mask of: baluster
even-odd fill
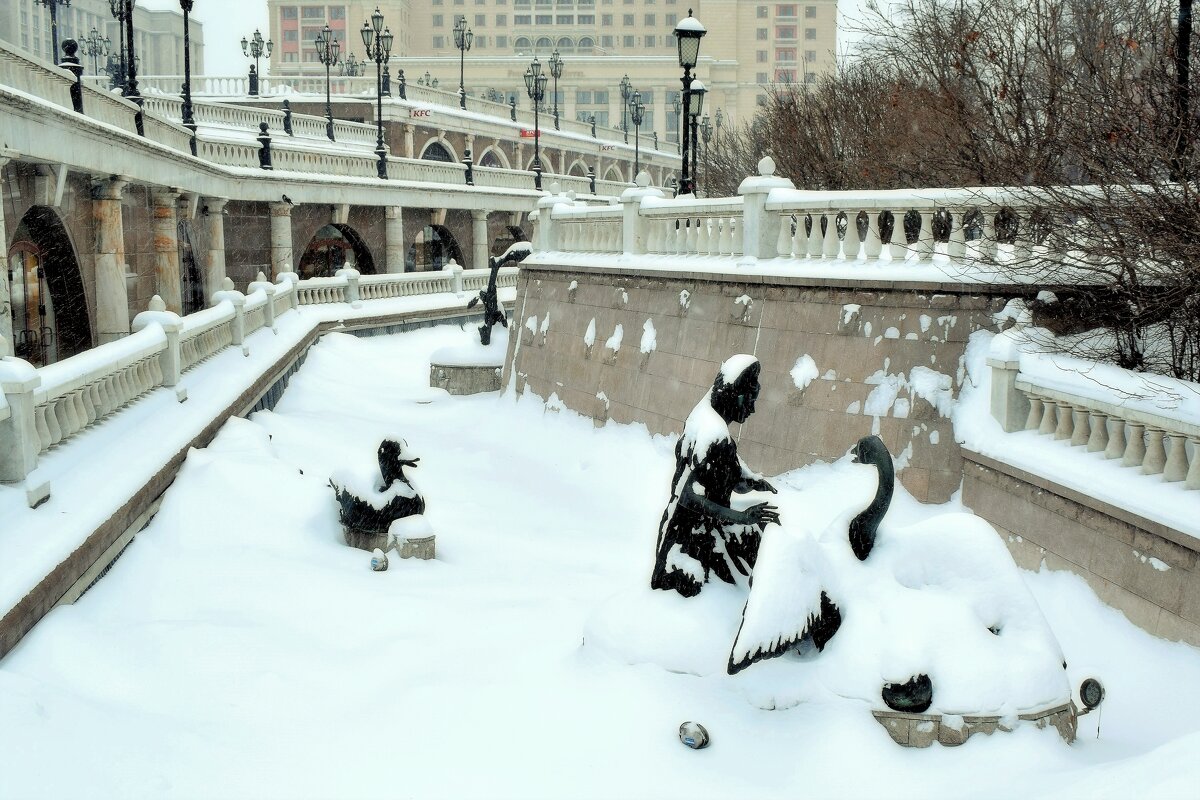
[[[908,255],[907,236],[904,224],[906,214],[904,210],[892,209],[892,231],[888,247],[890,255],[890,260],[894,263],[905,261]]]
[[[882,242],[879,221],[879,212],[867,212],[867,221],[868,225],[867,229],[866,238],[863,243],[863,257],[868,260],[878,260],[882,251]]]
[[[1040,399],[1030,391],[1023,391],[1023,393],[1029,401],[1029,412],[1025,423],[1024,430],[1037,430],[1041,424],[1042,418],[1043,407]]]
[[[699,221],[696,217],[687,219],[686,234],[684,244],[684,254],[694,254],[696,251],[696,244],[699,234]]]
[[[88,414],[84,399],[86,387],[81,387],[73,392],[71,396],[71,401],[73,409],[74,423],[73,433],[87,427],[88,423]]]
[[[1145,426],[1139,423],[1128,422],[1128,439],[1122,461],[1122,466],[1141,466],[1146,455],[1146,449],[1144,439]]]
[[[841,211],[827,211],[825,215],[826,223],[826,228],[824,236],[822,256],[827,259],[838,259],[841,255],[841,242],[838,237],[837,226],[837,218]]]
[[[1044,398],[1040,400],[1043,407],[1041,422],[1038,429],[1039,434],[1053,434],[1056,429],[1056,423],[1058,411],[1054,401]]]
[[[58,419],[58,399],[48,401],[47,405],[46,422],[49,433],[49,446],[51,447],[61,441],[62,435],[61,426]]]
[[[818,259],[823,256],[824,240],[820,225],[823,216],[821,214],[814,213],[807,215],[812,227],[808,234],[807,245],[807,257],[813,259]]]
[[[1092,416],[1090,422],[1091,433],[1087,441],[1087,452],[1097,452],[1105,450],[1108,443],[1107,415],[1100,412],[1092,412]]]
[[[791,215],[787,213],[782,213],[780,220],[780,228],[776,246],[776,256],[783,258],[788,258],[792,257],[792,249],[794,241],[792,228]]]
[[[98,412],[101,405],[101,399],[99,389],[100,381],[92,381],[86,388],[87,390],[85,406],[87,410],[87,423],[89,426],[95,423],[98,417]]]
[[[1188,472],[1188,466],[1185,448],[1185,435],[1169,432],[1167,434],[1170,441],[1170,447],[1163,473],[1165,481],[1174,482],[1184,480]]]
[[[731,255],[737,256],[743,254],[743,242],[741,221],[741,217],[730,217],[731,239]]]
[[[1147,442],[1146,451],[1142,465],[1142,473],[1149,475],[1161,474],[1164,470],[1166,461],[1163,439],[1165,431],[1161,429],[1147,426]]]
[[[1054,435],[1055,440],[1070,439],[1072,435],[1072,416],[1070,404],[1064,401],[1056,401],[1058,407],[1057,416],[1057,427],[1055,428]]]
[[[708,218],[701,218],[697,220],[697,233],[694,248],[696,253],[702,255],[707,255],[708,251],[709,233],[709,222]]]
[[[674,233],[674,242],[673,253],[680,256],[686,252],[688,227],[686,219],[675,219],[676,226]]]
[[[998,209],[994,208],[982,209],[982,236],[978,243],[978,254],[981,259],[994,258],[997,252],[995,217]]]
[[[796,215],[796,224],[793,236],[793,241],[792,250],[796,258],[803,258],[807,257],[809,245],[808,236],[806,229],[806,213],[800,213]]]
[[[732,233],[733,217],[726,217],[721,219],[721,231],[718,244],[718,252],[722,255],[732,255]]]
[[[42,404],[35,407],[35,427],[38,437],[40,445],[40,451],[44,451],[50,447],[51,437],[48,420],[48,404]]]
[[[920,225],[917,239],[910,248],[914,258],[919,261],[929,261],[934,253],[934,243],[932,227],[933,209],[917,209],[920,217]]]
[[[1189,437],[1189,440],[1192,445],[1192,456],[1188,472],[1185,481],[1185,488],[1190,490],[1195,489],[1200,489],[1200,439],[1193,437]]]
[[[951,227],[947,247],[947,254],[950,259],[956,261],[961,261],[965,259],[967,250],[966,231],[964,224],[964,215],[962,209],[957,209],[952,212],[947,208],[948,220]]]
[[[1090,438],[1089,413],[1087,409],[1079,406],[1073,406],[1072,411],[1073,431],[1070,443],[1073,446],[1081,446],[1087,444]]]

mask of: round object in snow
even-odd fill
[[[901,684],[891,683],[885,684],[882,689],[882,699],[890,709],[901,712],[922,713],[928,709],[932,702],[932,684],[930,678],[924,674],[920,674]]]
[[[702,749],[708,746],[710,739],[707,731],[703,725],[695,722],[688,721],[681,724],[679,728],[679,737],[682,743],[693,749]]]
[[[388,568],[388,556],[379,548],[375,548],[373,552],[370,564],[373,571],[386,571]]]
[[[1088,678],[1083,681],[1080,687],[1080,699],[1088,710],[1092,710],[1099,706],[1104,699],[1105,693],[1103,687],[1099,681],[1093,678]]]

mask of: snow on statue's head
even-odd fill
[[[711,407],[727,422],[744,423],[755,410],[755,404],[761,388],[758,380],[761,370],[760,362],[752,355],[740,354],[731,357],[724,362],[715,379],[710,395]]]

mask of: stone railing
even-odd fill
[[[1068,356],[1022,352],[1019,331],[1000,334],[993,341],[987,361],[992,371],[991,413],[1007,433],[1029,430],[1089,453],[1097,453],[1148,476],[1162,476],[1162,481],[1180,483],[1187,489],[1200,489],[1200,386],[1172,378],[1129,371],[1113,366],[1081,361]]]
[[[284,112],[266,108],[203,102],[193,104],[193,116],[200,127],[236,129],[252,138],[257,135],[260,123],[266,122],[273,135],[284,135]],[[334,135],[338,143],[362,146],[366,151],[372,151],[376,141],[376,129],[374,125],[334,120]],[[293,137],[327,141],[326,120],[322,117],[293,113],[291,119]],[[144,98],[144,107],[147,112],[169,120],[180,120],[182,113],[182,101],[178,96],[162,95],[149,95]]]
[[[647,198],[642,203],[639,214],[646,220],[645,248],[647,253],[660,254],[739,256],[743,254],[742,230],[743,206],[742,198],[695,200],[681,207],[675,203]]]
[[[346,303],[358,308],[363,300],[472,290],[487,285],[489,269],[466,271],[454,264],[439,272],[362,276],[353,269],[340,270],[335,277],[300,280],[292,273],[284,273],[273,284],[261,272],[246,294],[235,290],[228,277],[222,290],[215,293],[211,307],[183,317],[165,310],[165,303],[155,295],[148,310],[135,317],[131,335],[38,369],[12,356],[8,341],[0,338],[0,482],[24,482],[36,469],[40,454],[126,406],[139,397],[159,387],[176,387],[176,398],[182,402],[187,394],[178,387],[183,373],[232,346],[249,353],[246,338],[259,329],[275,329],[276,319],[302,304]],[[509,267],[498,273],[498,286],[515,286],[517,269]],[[45,499],[49,488],[26,487],[31,505]]]

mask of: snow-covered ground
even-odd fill
[[[0,664],[0,797],[490,797],[536,798],[747,797],[1193,797],[1200,782],[1200,649],[1152,638],[1100,603],[1080,578],[1064,573],[1021,573],[1059,639],[1073,684],[1096,675],[1109,691],[1101,711],[1081,719],[1079,740],[1069,747],[1052,731],[1023,726],[1010,735],[976,736],[960,748],[903,749],[895,745],[862,701],[817,693],[797,704],[764,711],[760,667],[804,671],[812,664],[779,660],[739,674],[671,672],[650,660],[631,664],[611,623],[613,598],[629,607],[630,642],[643,633],[666,594],[645,589],[673,465],[672,442],[637,426],[595,425],[566,411],[550,412],[536,398],[489,395],[455,399],[428,390],[428,355],[440,347],[465,345],[476,332],[468,325],[363,340],[332,333],[315,346],[275,411],[231,421],[210,448],[192,453],[154,520],[104,579],[75,605],[56,609]],[[435,562],[402,561],[393,554],[389,572],[370,572],[370,554],[342,546],[329,474],[369,466],[384,435],[402,436],[421,460],[414,474],[438,538]],[[682,747],[675,732],[684,719],[704,723],[714,743],[702,752]],[[894,510],[906,523],[954,508],[924,508],[901,495]],[[782,485],[819,480],[840,466],[821,466],[779,478]],[[669,632],[660,634],[665,649],[679,647]],[[605,621],[603,643],[587,634]]]

